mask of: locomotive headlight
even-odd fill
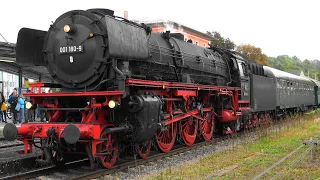
[[[116,104],[117,103],[113,100],[110,100],[108,104],[109,108],[115,108]]]
[[[25,106],[26,106],[27,109],[30,109],[32,107],[32,103],[28,102],[27,102]]]
[[[114,109],[112,108],[117,108],[120,104],[118,101],[114,100],[110,100],[108,104],[109,108]]]
[[[65,25],[63,29],[65,30],[63,31],[67,33],[70,32],[71,28],[69,25]]]
[[[63,27],[63,31],[69,34],[74,34],[76,31],[76,26],[72,24],[68,24]]]

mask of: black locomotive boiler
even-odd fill
[[[23,28],[19,33],[19,38],[17,44],[17,62],[27,66],[37,66],[41,65],[46,66],[54,80],[64,88],[74,91],[89,90],[111,90],[110,87],[119,86],[119,78],[131,77],[141,79],[207,84],[226,85],[230,80],[228,65],[226,60],[222,58],[221,54],[211,50],[185,42],[179,38],[179,34],[170,34],[169,32],[161,34],[151,32],[151,28],[144,25],[137,24],[124,19],[120,21],[113,16],[113,11],[104,9],[91,9],[86,11],[70,11],[60,16],[50,27],[48,32]]]
[[[96,161],[104,167],[109,168],[115,164],[119,154],[136,153],[142,158],[146,158],[149,154],[153,144],[162,152],[169,152],[177,141],[181,141],[187,146],[192,146],[197,138],[206,141],[212,140],[214,131],[229,134],[238,129],[255,126],[260,122],[277,116],[286,108],[271,105],[263,109],[260,103],[265,101],[260,98],[258,89],[264,90],[264,84],[256,86],[257,79],[263,82],[274,83],[276,76],[270,77],[263,66],[251,63],[244,57],[238,53],[213,47],[205,48],[184,41],[181,34],[167,32],[161,33],[153,33],[151,28],[143,24],[138,24],[125,19],[114,16],[113,11],[105,9],[90,9],[85,11],[79,10],[70,11],[62,15],[52,24],[47,32],[33,29],[22,28],[18,34],[17,47],[17,62],[22,66],[46,66],[55,83],[42,83],[30,84],[31,92],[24,95],[30,97],[32,104],[41,104],[50,116],[49,123],[25,123],[18,127],[12,124],[7,124],[4,129],[4,135],[7,140],[19,139],[25,143],[24,153],[32,153],[32,146],[38,138],[42,142],[40,148],[45,152],[40,162],[49,163],[63,163],[67,154],[85,152],[89,158],[92,166]],[[39,93],[42,87],[59,87],[63,91],[55,93]],[[265,93],[274,93],[277,91],[269,91]],[[273,85],[267,88],[275,89]],[[277,97],[271,94],[270,98]],[[255,108],[249,106],[253,103]],[[28,107],[32,107],[29,101]]]

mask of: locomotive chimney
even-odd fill
[[[124,11],[124,18],[127,19],[128,19],[128,11]]]

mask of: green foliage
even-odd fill
[[[305,76],[308,76],[308,70],[309,72],[309,77],[314,79],[316,74],[318,80],[320,77],[320,61],[316,60],[307,60],[307,59],[303,61],[298,58],[295,56],[291,57],[287,55],[280,55],[282,56],[274,57],[268,57],[267,60],[270,65],[274,68],[285,71],[296,70],[301,70],[303,71]]]
[[[208,35],[214,38],[211,41],[211,45],[213,45],[215,47],[226,49],[232,50],[235,49],[236,46],[235,43],[228,38],[224,39],[226,38],[222,37],[220,33],[215,31],[211,32],[207,32]]]

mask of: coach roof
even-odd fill
[[[315,82],[311,81],[310,79],[299,76],[286,72],[273,68],[267,66],[263,66],[264,70],[264,74],[268,77],[273,77],[290,81],[294,81],[297,82],[311,85],[315,86],[316,85]]]

